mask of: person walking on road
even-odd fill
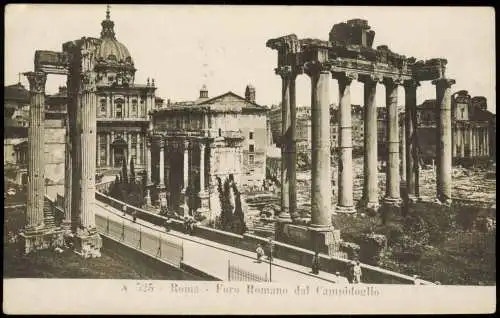
[[[361,262],[357,261],[353,269],[354,283],[357,284],[361,283],[361,279],[362,273],[360,263]]]
[[[260,263],[262,262],[262,257],[263,257],[265,253],[263,248],[262,248],[261,244],[258,244],[258,246],[256,250],[257,256],[257,262]]]
[[[127,212],[127,206],[125,205],[124,204],[122,209],[123,213],[123,216],[126,216]]]

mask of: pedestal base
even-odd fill
[[[100,251],[102,247],[102,239],[97,232],[90,233],[84,230],[78,230],[74,239],[74,252],[84,258],[94,258],[102,256]]]
[[[72,232],[71,225],[71,221],[62,221],[61,225],[61,229],[62,229],[64,235],[70,234]]]
[[[290,243],[290,234],[287,228],[286,227],[292,224],[292,220],[290,217],[282,216],[284,217],[279,217],[276,219],[275,226],[275,240],[286,243]]]
[[[40,250],[44,250],[59,247],[64,247],[64,241],[63,232],[60,228],[42,229],[27,231],[20,233],[20,239],[24,247],[24,253],[28,254],[32,252]]]
[[[385,196],[384,201],[385,204],[397,207],[400,207],[402,203],[402,199],[400,198],[396,198],[386,197]]]
[[[189,198],[186,193],[185,189],[184,188],[181,192],[181,201],[182,203],[180,209],[183,216],[185,217],[189,216],[189,206],[188,202]]]
[[[350,207],[342,206],[337,205],[335,208],[335,212],[338,213],[342,213],[351,214],[356,212],[356,210],[354,206],[348,206]]]
[[[340,237],[340,231],[336,230],[332,227],[323,227],[319,228],[313,227],[308,228],[313,248],[313,251],[323,253],[330,255],[336,254],[340,249],[341,238]]]

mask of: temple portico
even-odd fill
[[[239,144],[242,140],[241,136],[213,137],[204,133],[179,135],[163,134],[156,132],[150,136],[152,169],[147,169],[147,174],[151,175],[152,189],[156,194],[154,198],[166,197],[169,210],[185,216],[201,213],[209,219],[213,218],[220,213],[220,206],[214,202],[219,200],[218,183],[232,175],[237,185],[240,181],[241,151]]]
[[[365,140],[363,205],[367,208],[378,209],[379,197],[377,181],[377,111],[374,103],[377,83],[385,85],[387,117],[387,164],[384,203],[399,207],[403,200],[415,200],[418,196],[418,165],[416,129],[416,90],[421,81],[432,81],[436,86],[439,123],[438,135],[441,141],[436,149],[438,172],[436,180],[438,201],[450,205],[451,195],[451,162],[452,158],[451,127],[451,107],[450,88],[454,81],[445,77],[446,59],[435,59],[420,61],[394,53],[385,44],[373,49],[372,45],[375,34],[365,20],[356,19],[334,25],[330,33],[329,41],[313,39],[299,39],[293,34],[269,40],[267,46],[278,51],[278,67],[274,70],[282,79],[282,135],[280,140],[282,149],[282,191],[281,198],[282,208],[278,220],[278,226],[284,220],[293,219],[292,198],[296,198],[295,180],[289,176],[295,175],[296,166],[292,164],[290,146],[294,144],[295,103],[291,101],[295,91],[295,77],[304,72],[311,78],[312,178],[311,193],[311,219],[308,227],[313,234],[314,248],[331,251],[332,245],[335,251],[337,233],[333,232],[332,220],[330,166],[330,145],[329,82],[330,76],[337,80],[339,92],[339,117],[338,125],[339,137],[338,172],[338,201],[334,211],[341,213],[355,213],[353,194],[352,129],[350,87],[353,79],[364,83],[365,117]],[[405,87],[405,119],[400,125],[398,109],[398,89],[401,85]],[[400,183],[407,184],[408,197],[401,198]],[[286,230],[277,230],[276,239],[289,240],[283,234]],[[405,130],[400,140],[400,126]]]

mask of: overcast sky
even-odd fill
[[[374,7],[263,6],[111,5],[111,18],[115,23],[116,38],[127,47],[131,54],[137,69],[135,83],[145,83],[147,77],[155,78],[158,96],[174,101],[195,100],[202,85],[206,83],[210,97],[230,91],[244,96],[245,86],[250,83],[256,88],[256,102],[265,105],[278,104],[281,97],[281,80],[273,71],[277,62],[277,52],[265,47],[267,39],[294,33],[300,38],[312,37],[327,40],[332,25],[354,18],[366,19],[376,33],[373,47],[384,44],[397,53],[422,59],[440,57],[448,59],[447,76],[456,80],[453,91],[465,89],[473,96],[486,96],[489,110],[495,111],[495,94],[494,9],[488,8],[442,7]],[[11,4],[6,7],[5,20],[5,85],[18,83],[18,73],[32,70],[35,49],[62,51],[62,43],[84,37],[99,37],[106,9],[106,5],[49,5]],[[297,78],[297,104],[310,105],[310,80],[305,74]],[[425,81],[419,89],[417,103],[435,97],[435,86]],[[352,104],[363,104],[362,84],[357,82],[351,88]],[[65,77],[52,75],[47,82],[47,92],[56,92],[58,86],[65,84]],[[332,78],[330,93],[331,103],[338,103],[338,85]],[[377,103],[384,106],[385,92],[380,84],[377,91]],[[399,90],[399,105],[404,103],[404,89]],[[27,80],[22,77],[21,82],[27,87]]]

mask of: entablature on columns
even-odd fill
[[[404,81],[408,80],[427,81],[445,78],[447,59],[435,58],[424,61],[398,54],[390,50],[387,45],[380,45],[376,49],[372,48],[375,32],[371,30],[366,20],[358,19],[353,19],[343,23],[336,24],[331,30],[328,42],[318,39],[298,39],[296,35],[292,34],[268,40],[265,46],[278,51],[278,66],[275,73],[282,76],[288,74],[300,74],[307,63],[313,62],[326,63],[334,73],[355,72],[362,77],[377,74],[385,78],[396,78]]]

